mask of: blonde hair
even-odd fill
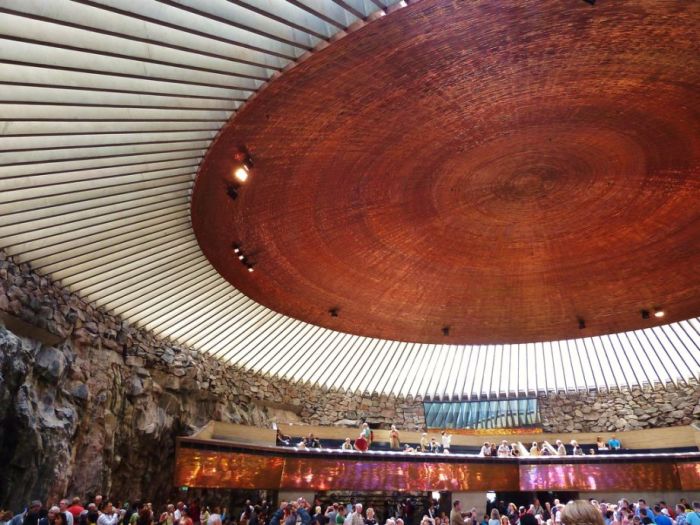
[[[561,523],[564,525],[604,525],[604,521],[601,512],[590,503],[584,500],[577,500],[567,503],[561,511]]]

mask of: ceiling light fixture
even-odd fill
[[[242,183],[246,182],[249,177],[249,170],[248,166],[244,164],[244,165],[238,167],[234,172],[234,176],[238,181]]]
[[[665,311],[662,309],[658,308],[654,308],[654,316],[657,318],[661,318],[665,316]]]
[[[254,272],[254,265],[250,263],[248,263],[246,264],[247,268],[247,271],[250,273]]]

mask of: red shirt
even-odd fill
[[[69,507],[68,506],[67,511],[71,513],[75,519],[79,518],[81,513],[85,510],[82,506],[78,505],[73,505]]]

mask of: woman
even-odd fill
[[[448,453],[450,449],[452,436],[446,431],[448,430],[443,430],[441,433],[441,440],[442,448],[443,452]]]
[[[491,457],[497,457],[498,453],[497,454],[498,449],[496,443],[494,442],[495,443],[491,443]]]
[[[536,457],[540,456],[539,447],[537,442],[533,442],[529,452],[530,456]]]
[[[488,525],[501,525],[500,514],[498,510],[499,509],[494,508],[491,512],[490,518],[488,522]]]
[[[512,443],[511,446],[511,456],[515,457],[519,457],[521,454],[520,446],[519,443]]]
[[[372,434],[368,424],[367,422],[363,423],[361,433],[367,442],[367,448],[369,448],[371,444],[372,438]]]
[[[556,451],[558,456],[566,456],[567,454],[566,448],[560,440],[557,440],[556,443],[557,446]]]
[[[395,425],[392,424],[390,432],[390,448],[393,450],[400,450],[401,446],[399,433]]]
[[[502,515],[500,519],[500,525],[511,525],[509,518],[505,515]]]
[[[344,442],[341,446],[341,449],[344,450],[353,450],[353,446],[351,442],[351,440],[348,436],[348,438],[346,438]]]
[[[375,516],[375,512],[373,508],[369,507],[366,511],[366,516],[364,519],[364,524],[367,525],[377,525],[377,522]]]
[[[508,504],[507,511],[507,517],[511,525],[516,525],[519,520],[520,516],[518,509],[515,504],[512,502]]]
[[[354,445],[356,450],[363,452],[368,450],[369,446],[369,442],[365,436],[364,432],[361,432],[360,435],[355,441]]]
[[[578,500],[567,503],[561,511],[561,521],[562,525],[604,525],[604,521],[601,512],[595,508],[592,504],[587,501],[581,500]]]
[[[67,519],[65,513],[61,512],[57,512],[54,516],[53,523],[50,525],[67,525]]]
[[[584,455],[583,449],[580,447],[576,440],[572,440],[571,442],[572,450],[572,454],[576,456],[580,456]]]

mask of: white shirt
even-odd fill
[[[509,446],[507,445],[503,445],[503,444],[498,447],[498,449],[497,453],[499,457],[506,457],[511,455],[511,450]]]
[[[211,513],[207,521],[207,525],[216,525],[217,523],[221,523],[222,519],[220,514]]]
[[[177,509],[174,512],[174,516],[175,522],[179,522],[182,516],[181,510]]]
[[[104,514],[100,514],[97,521],[97,525],[116,525],[119,519],[119,513],[114,513],[110,515]]]
[[[490,456],[491,452],[491,447],[489,446],[484,446],[486,445],[482,446],[480,453],[481,456]]]
[[[448,434],[443,434],[441,440],[442,438],[442,445],[444,449],[450,449],[451,439],[452,436]]]

